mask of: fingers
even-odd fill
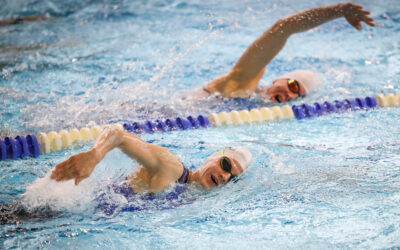
[[[55,179],[57,182],[62,181],[70,180],[75,178],[75,185],[78,185],[82,180],[86,178],[87,177],[78,177],[79,175],[79,171],[73,166],[75,165],[71,163],[71,160],[67,160],[57,165],[55,168],[52,172],[50,177],[51,179]]]
[[[70,166],[66,168],[65,168],[61,171],[56,172],[55,178],[52,179],[55,179],[57,181],[64,181],[72,179],[76,177],[77,177],[77,170]]]
[[[362,21],[366,23],[367,25],[371,26],[375,26],[374,21],[373,23],[374,19],[368,16],[363,16]]]
[[[345,4],[345,14],[346,18],[351,19],[359,19],[356,21],[362,21],[366,23],[367,25],[371,26],[375,26],[374,22],[373,24],[374,19],[368,16],[372,13],[370,11],[366,10],[360,5],[353,2],[348,2],[350,3]],[[354,22],[355,23],[349,23],[357,29],[361,29],[361,25],[359,25]]]
[[[374,21],[372,21],[365,22],[366,24],[372,27],[373,27],[376,25],[372,22]]]
[[[365,15],[370,15],[371,14],[370,11],[364,10],[363,9],[359,11],[362,13],[360,14]]]
[[[374,22],[373,24],[374,19],[369,16],[367,16],[371,14],[370,12],[366,10],[360,9],[358,15],[360,16],[360,20],[364,22],[368,25],[371,26],[375,26]]]
[[[350,24],[358,30],[361,30],[362,28],[361,21],[368,25],[373,27],[375,26],[374,21],[374,19],[369,16],[370,12],[362,9],[360,9],[350,14],[349,13],[346,17],[346,18]]]
[[[53,171],[52,172],[50,178],[52,179],[56,179],[60,174],[65,167],[67,167],[67,161],[64,161],[64,162],[57,164]]]
[[[83,177],[77,177],[75,180],[75,185],[77,185],[85,178]]]
[[[348,17],[346,17],[346,19],[350,25],[357,29],[357,30],[361,30],[362,28],[361,24],[359,19]]]
[[[362,29],[362,25],[361,25],[360,21],[356,21],[358,22],[353,22],[355,23],[351,25],[358,30],[361,30]]]
[[[69,159],[57,165],[53,171],[50,177],[51,179],[55,179],[57,181],[63,181],[72,179],[78,176],[78,172],[75,166],[76,165],[71,162],[71,159]]]

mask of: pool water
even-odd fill
[[[245,249],[286,248],[394,248],[400,246],[400,177],[399,108],[380,108],[374,110],[337,114],[313,119],[256,124],[251,126],[224,127],[140,135],[144,140],[166,147],[181,158],[182,162],[193,169],[201,165],[209,154],[226,145],[241,145],[250,149],[254,157],[252,167],[242,175],[239,181],[209,192],[191,186],[171,207],[155,202],[145,206],[139,200],[130,202],[146,209],[130,212],[115,211],[109,215],[96,208],[98,194],[139,166],[122,153],[114,149],[98,166],[90,178],[75,187],[72,182],[54,183],[48,179],[48,174],[55,165],[74,153],[89,149],[89,145],[31,159],[0,162],[1,211],[4,221],[0,228],[0,243],[2,248],[69,248],[156,249],[219,248]],[[177,1],[173,0],[131,1],[39,1],[5,0],[0,7],[0,17],[34,15],[51,16],[47,20],[0,27],[0,137],[112,123],[159,119],[273,105],[269,102],[254,98],[244,101],[209,98],[202,100],[185,98],[187,93],[229,70],[247,46],[279,18],[303,9],[335,3],[331,1],[219,1]],[[400,8],[395,0],[374,2],[364,1],[359,3],[372,12],[377,27],[358,32],[341,19],[291,37],[283,50],[268,66],[261,83],[266,86],[277,76],[294,69],[308,69],[322,73],[325,83],[322,89],[290,104],[295,104],[399,92],[400,38]],[[120,208],[127,204],[120,196],[111,194],[110,199]]]

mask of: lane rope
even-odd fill
[[[80,129],[75,128],[70,130],[53,131],[46,133],[40,132],[35,135],[31,134],[25,136],[21,135],[14,137],[5,137],[4,140],[0,138],[0,161],[20,159],[24,159],[28,157],[37,157],[41,154],[47,154],[70,148],[77,147],[81,144],[96,139],[103,129],[107,126],[113,126],[119,129],[124,129],[135,134],[161,132],[165,132],[177,130],[197,129],[202,128],[224,126],[232,126],[244,124],[254,124],[265,122],[281,121],[295,119],[299,120],[337,113],[372,109],[378,107],[391,107],[400,106],[400,93],[395,94],[391,93],[385,95],[380,94],[375,97],[370,97],[339,100],[321,103],[294,105],[291,108],[289,105],[268,107],[257,109],[233,111],[228,112],[212,113],[207,116],[201,115],[197,116],[179,117],[162,120],[117,124],[105,125],[101,127],[97,125],[89,128],[85,127]]]

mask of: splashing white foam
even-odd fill
[[[21,195],[22,204],[28,209],[34,209],[42,207],[48,207],[56,211],[62,210],[75,211],[82,211],[87,210],[94,199],[94,192],[93,184],[88,180],[82,181],[79,185],[75,185],[73,180],[60,182],[50,179],[51,171],[44,177],[36,180],[26,188],[26,192]]]
[[[183,60],[193,51],[200,46],[210,38],[217,35],[217,31],[210,31],[207,35],[178,54],[172,53],[164,65],[156,68],[154,74],[150,79],[137,81],[127,84],[121,85],[111,83],[85,89],[84,93],[80,95],[75,94],[70,91],[65,92],[65,96],[60,96],[56,93],[52,91],[46,95],[35,95],[36,98],[42,97],[50,101],[35,103],[31,103],[25,107],[21,108],[20,112],[28,122],[24,124],[27,128],[37,130],[56,130],[60,128],[67,129],[92,125],[101,125],[113,120],[133,120],[143,119],[143,115],[146,119],[161,119],[165,117],[164,112],[170,112],[166,117],[180,114],[180,110],[176,111],[176,107],[169,101],[171,93],[164,88],[156,88],[152,85],[156,83],[174,68],[176,64]],[[25,92],[19,91],[12,95],[15,98],[23,99],[29,93]],[[166,101],[160,102],[154,101],[148,102],[148,96],[154,99],[158,96]],[[0,88],[0,93],[4,92],[9,90]],[[175,51],[175,47],[171,49]],[[181,110],[185,110],[186,106]],[[149,117],[153,112],[153,116]]]

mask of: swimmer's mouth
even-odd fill
[[[216,180],[215,180],[213,176],[211,176],[211,180],[214,182],[215,186],[218,186],[218,184]]]
[[[278,103],[281,103],[281,100],[279,95],[276,95],[275,98]]]

